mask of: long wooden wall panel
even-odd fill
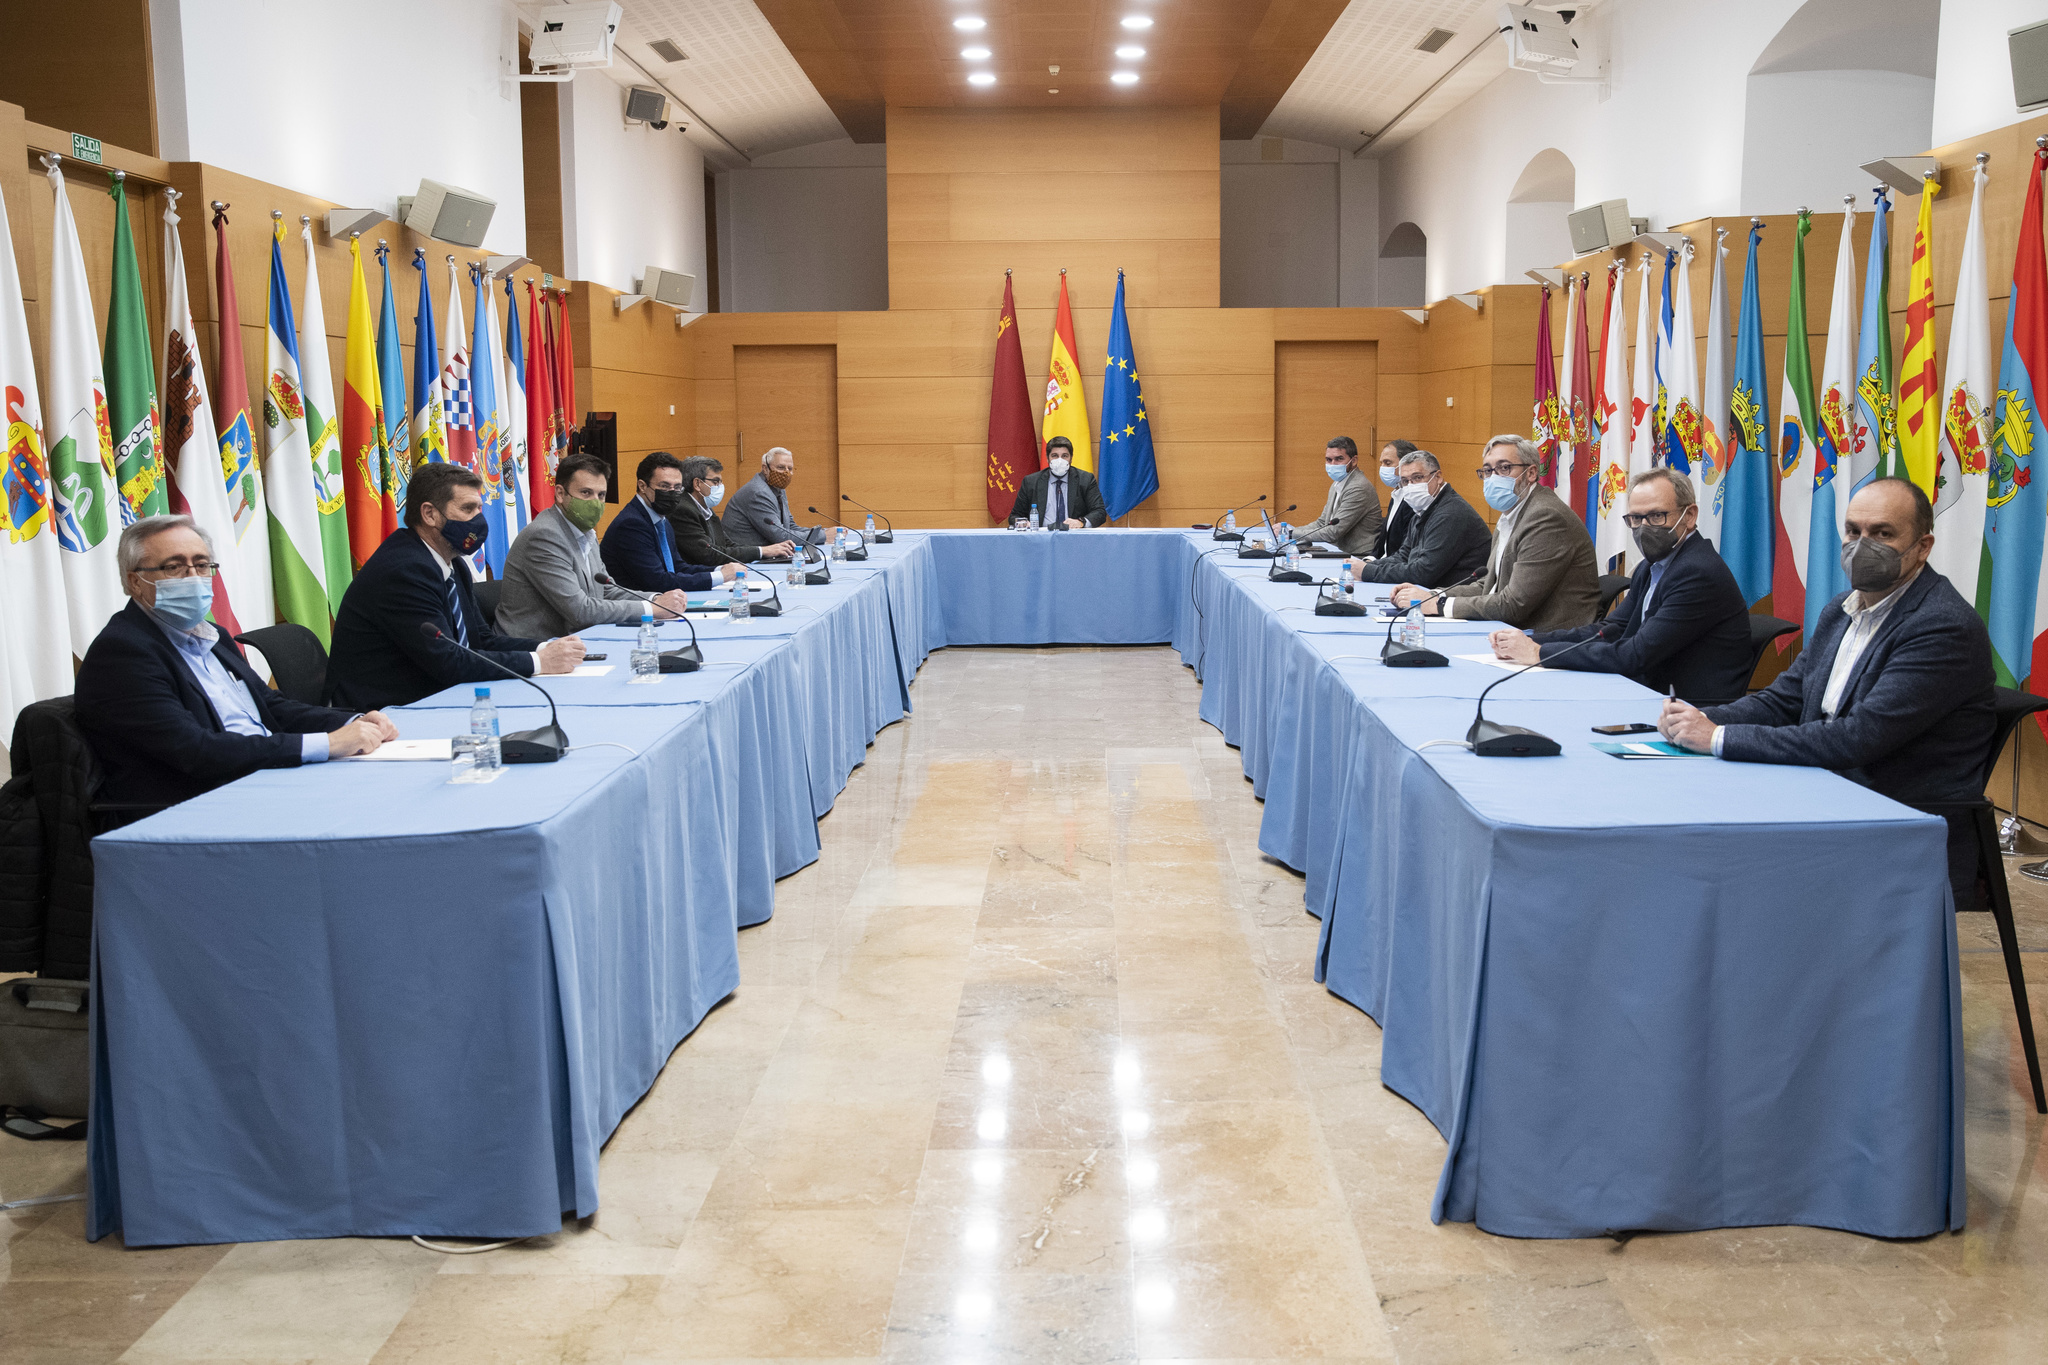
[[[918,109],[895,107],[888,111],[888,169],[892,175],[963,172],[1040,173],[1058,174],[1116,172],[1138,167],[1169,171],[1218,171],[1219,113],[1215,107],[1117,110],[1093,109],[1071,111]]]
[[[726,468],[726,485],[730,491],[754,477],[761,469],[760,457],[769,449],[783,446],[795,457],[795,475],[786,495],[795,514],[812,505],[833,510],[841,492],[835,345],[760,345],[734,348],[736,420],[743,435],[743,449]]]
[[[1294,519],[1299,524],[1312,520],[1326,501],[1330,486],[1324,470],[1324,452],[1330,439],[1347,435],[1358,445],[1361,458],[1370,466],[1376,448],[1377,409],[1376,342],[1282,342],[1275,347],[1273,432],[1275,499],[1284,508],[1289,502],[1300,504]]]
[[[1127,240],[1080,242],[1048,239],[1004,242],[996,245],[970,242],[895,242],[890,247],[890,309],[966,309],[985,312],[992,321],[1000,308],[1005,268],[1013,270],[1021,294],[1026,280],[1048,280],[1055,305],[1059,270],[1068,269],[1070,299],[1077,294],[1091,301],[1113,299],[1118,268],[1124,269],[1130,282],[1142,282],[1149,306],[1216,309],[1220,296],[1220,256],[1217,240]]]
[[[1220,179],[1214,167],[1204,171],[1130,171],[1094,174],[1057,172],[1009,173],[891,174],[888,178],[888,239],[891,244],[924,241],[969,241],[990,243],[1037,240],[1102,241],[1168,238],[1217,241],[1220,234]]]

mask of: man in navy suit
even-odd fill
[[[1692,481],[1668,468],[1658,467],[1639,473],[1631,482],[1626,520],[1642,556],[1626,596],[1600,624],[1529,634],[1515,630],[1498,630],[1489,638],[1497,658],[1573,670],[1618,673],[1661,693],[1668,690],[1698,706],[1734,701],[1745,695],[1753,665],[1747,602],[1716,548],[1696,532],[1698,513]],[[1605,631],[1606,638],[1594,642],[1595,631]]]
[[[352,580],[335,619],[329,675],[329,699],[350,709],[403,705],[460,683],[490,683],[504,680],[505,669],[521,676],[570,673],[585,655],[584,644],[574,636],[545,641],[508,638],[491,630],[476,602],[465,557],[482,547],[489,528],[482,514],[482,478],[461,465],[435,463],[416,469],[408,486],[403,528],[386,539]],[[441,635],[430,639],[422,623],[432,624]]]
[[[669,519],[683,508],[685,496],[682,461],[667,451],[656,451],[643,458],[637,469],[636,496],[613,518],[598,549],[608,574],[623,587],[653,593],[668,591],[703,592],[735,576],[741,569],[728,562],[706,570],[686,561],[677,554]]]
[[[215,565],[210,539],[188,515],[146,517],[123,530],[116,553],[129,603],[108,621],[87,651],[75,683],[76,716],[105,776],[99,797],[122,804],[174,804],[264,768],[290,767],[372,752],[398,732],[388,719],[373,711],[363,715],[299,703],[272,691],[206,617],[213,603]]]

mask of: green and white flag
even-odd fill
[[[284,228],[279,220],[273,234],[266,337],[266,380],[262,399],[265,436],[264,488],[268,505],[272,576],[278,619],[306,626],[326,645],[331,641],[331,614],[325,581],[319,505],[308,439],[308,415],[302,393],[297,335],[281,251]]]
[[[306,262],[304,305],[300,313],[298,354],[304,391],[306,431],[319,519],[324,584],[331,612],[337,612],[353,571],[347,523],[338,405],[334,399],[328,339],[318,281],[318,265],[308,218],[301,223]]]
[[[126,604],[116,559],[121,514],[98,333],[81,247],[58,157],[45,161],[54,201],[49,316],[47,445],[65,588],[71,652],[81,658],[106,621]]]
[[[109,309],[104,355],[107,402],[124,525],[169,511],[160,438],[161,423],[154,376],[155,366],[126,197],[124,173],[116,171],[109,192],[116,206]]]

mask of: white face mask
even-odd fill
[[[1407,502],[1412,512],[1419,513],[1426,509],[1433,497],[1427,482],[1417,484],[1408,484],[1401,486],[1401,495]]]
[[[1064,477],[1068,472],[1071,466],[1070,461],[1063,458],[1053,458],[1050,463],[1050,469],[1055,476]]]

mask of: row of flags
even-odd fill
[[[262,392],[249,395],[224,203],[214,205],[219,342],[214,382],[209,385],[193,320],[173,189],[163,214],[165,337],[161,356],[152,349],[123,173],[112,172],[115,225],[104,347],[59,157],[43,158],[54,200],[46,388],[40,385],[29,342],[24,287],[0,202],[0,398],[4,398],[6,542],[0,549],[0,721],[8,731],[23,705],[72,690],[73,663],[125,600],[115,551],[122,527],[168,511],[192,515],[211,535],[220,569],[214,581],[213,620],[228,634],[281,620],[300,623],[328,643],[333,616],[353,575],[398,524],[409,473],[421,463],[453,460],[482,474],[492,532],[476,567],[501,570],[510,541],[552,498],[552,472],[569,447],[575,409],[572,339],[563,295],[524,281],[527,324],[522,331],[517,281],[507,277],[502,328],[496,288],[481,265],[469,267],[472,324],[464,324],[461,271],[450,255],[444,341],[438,341],[424,249],[413,252],[419,279],[409,393],[387,249],[380,244],[381,314],[373,325],[360,239],[352,239],[342,392],[335,396],[311,222],[301,219],[305,282],[296,310],[286,272],[284,215],[273,212]]]
[[[1126,313],[1124,275],[1119,269],[1105,361],[1102,418],[1098,438],[1091,434],[1065,275],[1062,270],[1042,414],[1038,428],[1034,427],[1016,319],[1012,281],[1006,270],[1002,309],[999,315],[990,408],[986,494],[990,518],[1007,521],[1024,477],[1045,466],[1045,445],[1058,436],[1072,443],[1074,467],[1096,473],[1110,520],[1120,518],[1159,490],[1151,421],[1142,392]]]
[[[1808,210],[1796,221],[1775,451],[1771,445],[1758,280],[1762,221],[1753,219],[1730,362],[1723,245],[1715,244],[1703,379],[1696,362],[1691,313],[1692,242],[1662,256],[1661,310],[1652,323],[1654,253],[1640,258],[1632,372],[1618,297],[1626,263],[1609,267],[1597,374],[1588,355],[1589,274],[1568,279],[1562,376],[1552,362],[1547,287],[1540,312],[1533,433],[1547,460],[1546,481],[1568,492],[1603,558],[1626,563],[1636,552],[1621,521],[1630,477],[1659,463],[1686,472],[1696,485],[1701,531],[1717,544],[1752,607],[1769,595],[1774,613],[1812,630],[1825,604],[1849,586],[1839,562],[1847,504],[1856,489],[1878,477],[1907,477],[1927,492],[1936,512],[1932,563],[1980,613],[1990,631],[2000,683],[2048,693],[2048,481],[2033,478],[2033,456],[2048,451],[2048,433],[2035,395],[2048,381],[2048,269],[2043,237],[2044,137],[2029,168],[2004,344],[1994,378],[1984,214],[1988,156],[1978,156],[1957,276],[1945,366],[1936,352],[1932,205],[1941,187],[1932,176],[1922,186],[1910,255],[1902,362],[1895,369],[1889,297],[1890,194],[1878,187],[1860,291],[1855,260],[1856,201],[1845,200],[1825,335],[1813,337],[1806,314]],[[1821,372],[1813,373],[1814,342],[1820,342]]]

